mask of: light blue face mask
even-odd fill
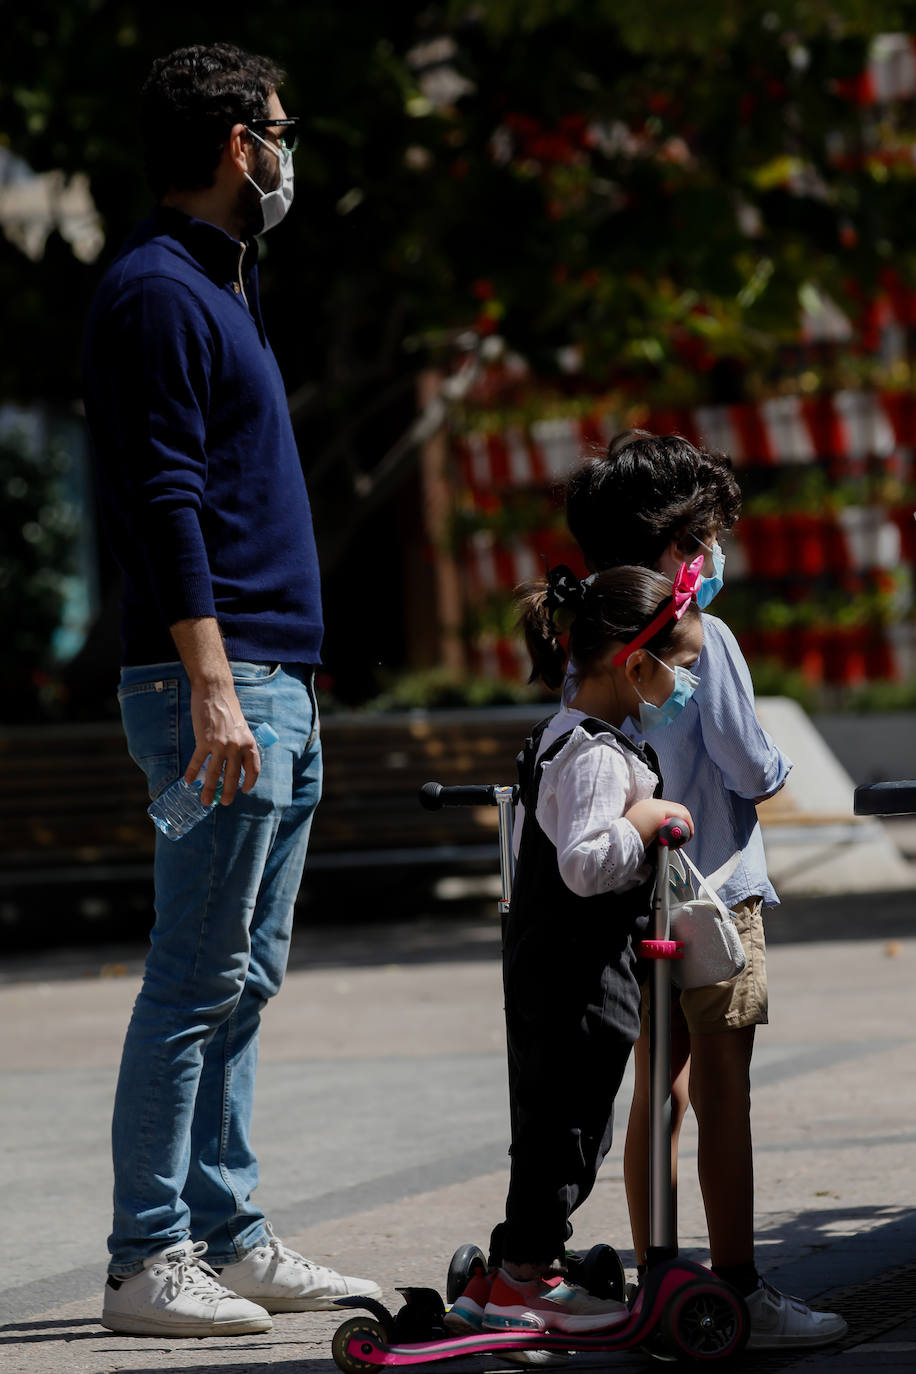
[[[670,725],[677,717],[688,703],[699,685],[700,679],[679,665],[673,668],[646,649],[649,655],[673,673],[675,681],[672,692],[661,706],[646,701],[640,694],[639,720],[641,732],[646,733],[655,728]]]
[[[709,577],[701,577],[696,593],[697,604],[701,609],[706,607],[714,598],[722,588],[724,584],[725,555],[717,539],[711,547],[698,539],[699,544],[713,555],[713,575]]]

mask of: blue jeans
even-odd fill
[[[259,781],[247,796],[239,791],[230,807],[218,806],[186,836],[175,842],[157,833],[154,870],[156,913],[141,989],[135,1003],[124,1046],[113,1115],[114,1209],[110,1272],[122,1277],[139,1271],[149,1256],[187,1238],[208,1243],[208,1260],[217,1266],[235,1261],[266,1238],[265,1217],[250,1198],[258,1182],[258,1166],[250,1141],[260,1013],[282,984],[312,817],[321,793],[322,758],[312,672],[307,666],[231,663],[240,708],[250,726],[269,721],[280,739],[264,753]],[[123,669],[118,693],[129,752],[147,776],[151,798],[184,772],[194,750],[189,681],[179,662]]]

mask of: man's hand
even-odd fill
[[[192,784],[209,755],[209,762],[200,799],[204,807],[211,804],[222,776],[221,805],[229,805],[234,800],[243,768],[245,774],[241,790],[247,793],[255,786],[260,770],[260,753],[242,713],[216,621],[212,617],[178,622],[170,629],[191,683],[191,710],[196,746],[185,773],[185,781]]]

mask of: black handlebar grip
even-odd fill
[[[881,782],[858,786],[854,794],[854,814],[859,815],[885,815],[904,814],[916,812],[916,780],[902,780]]]
[[[418,799],[422,807],[428,810],[437,810],[447,806],[468,806],[495,805],[495,785],[467,785],[445,786],[436,782],[428,782],[419,789]]]
[[[679,848],[690,839],[690,831],[686,822],[674,817],[667,819],[660,828],[658,834],[658,840],[661,845],[673,849]]]

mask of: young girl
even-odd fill
[[[552,569],[546,581],[521,590],[521,618],[533,664],[532,678],[559,689],[568,659],[557,637],[567,629],[575,676],[567,703],[533,730],[520,759],[520,803],[516,819],[517,862],[503,955],[510,1091],[511,1167],[505,1218],[491,1236],[490,1273],[474,1279],[446,1317],[451,1329],[594,1331],[624,1318],[623,1303],[598,1299],[551,1271],[570,1235],[569,1214],[588,1197],[611,1142],[613,1103],[639,1027],[640,994],[636,947],[647,926],[654,866],[646,854],[666,817],[674,815],[692,824],[685,806],[659,799],[660,781],[653,751],[626,738],[619,729],[630,714],[676,713],[697,684],[687,670],[698,659],[702,641],[701,623],[692,594],[699,564],[672,581],[643,568],[619,568],[581,584],[567,568]]]
[[[756,1025],[768,1021],[762,906],[779,902],[768,878],[756,803],[780,790],[792,765],[758,723],[749,671],[734,637],[720,620],[703,615],[703,651],[696,671],[702,684],[680,718],[652,734],[668,792],[688,806],[698,828],[689,850],[701,872],[712,873],[737,852],[740,862],[720,892],[734,913],[747,958],[746,970],[732,982],[682,992],[672,1008],[672,1173],[676,1181],[678,1132],[690,1101],[698,1122],[698,1172],[705,1207],[713,1271],[745,1296],[751,1318],[750,1348],[818,1346],[839,1338],[847,1327],[841,1316],[812,1312],[804,1303],[777,1292],[759,1276],[754,1261],[752,1156],[749,1073]],[[724,558],[717,536],[733,526],[740,513],[740,493],[728,459],[698,450],[683,438],[630,431],[612,442],[606,455],[586,462],[569,480],[566,496],[567,521],[592,571],[635,562],[669,574],[686,559],[702,556],[704,576],[698,589],[698,604],[705,608],[722,585]],[[648,1186],[649,1101],[647,1019],[643,1008],[643,1034],[636,1050],[636,1084],[625,1149],[625,1175],[636,1258],[644,1266],[648,1239]]]

